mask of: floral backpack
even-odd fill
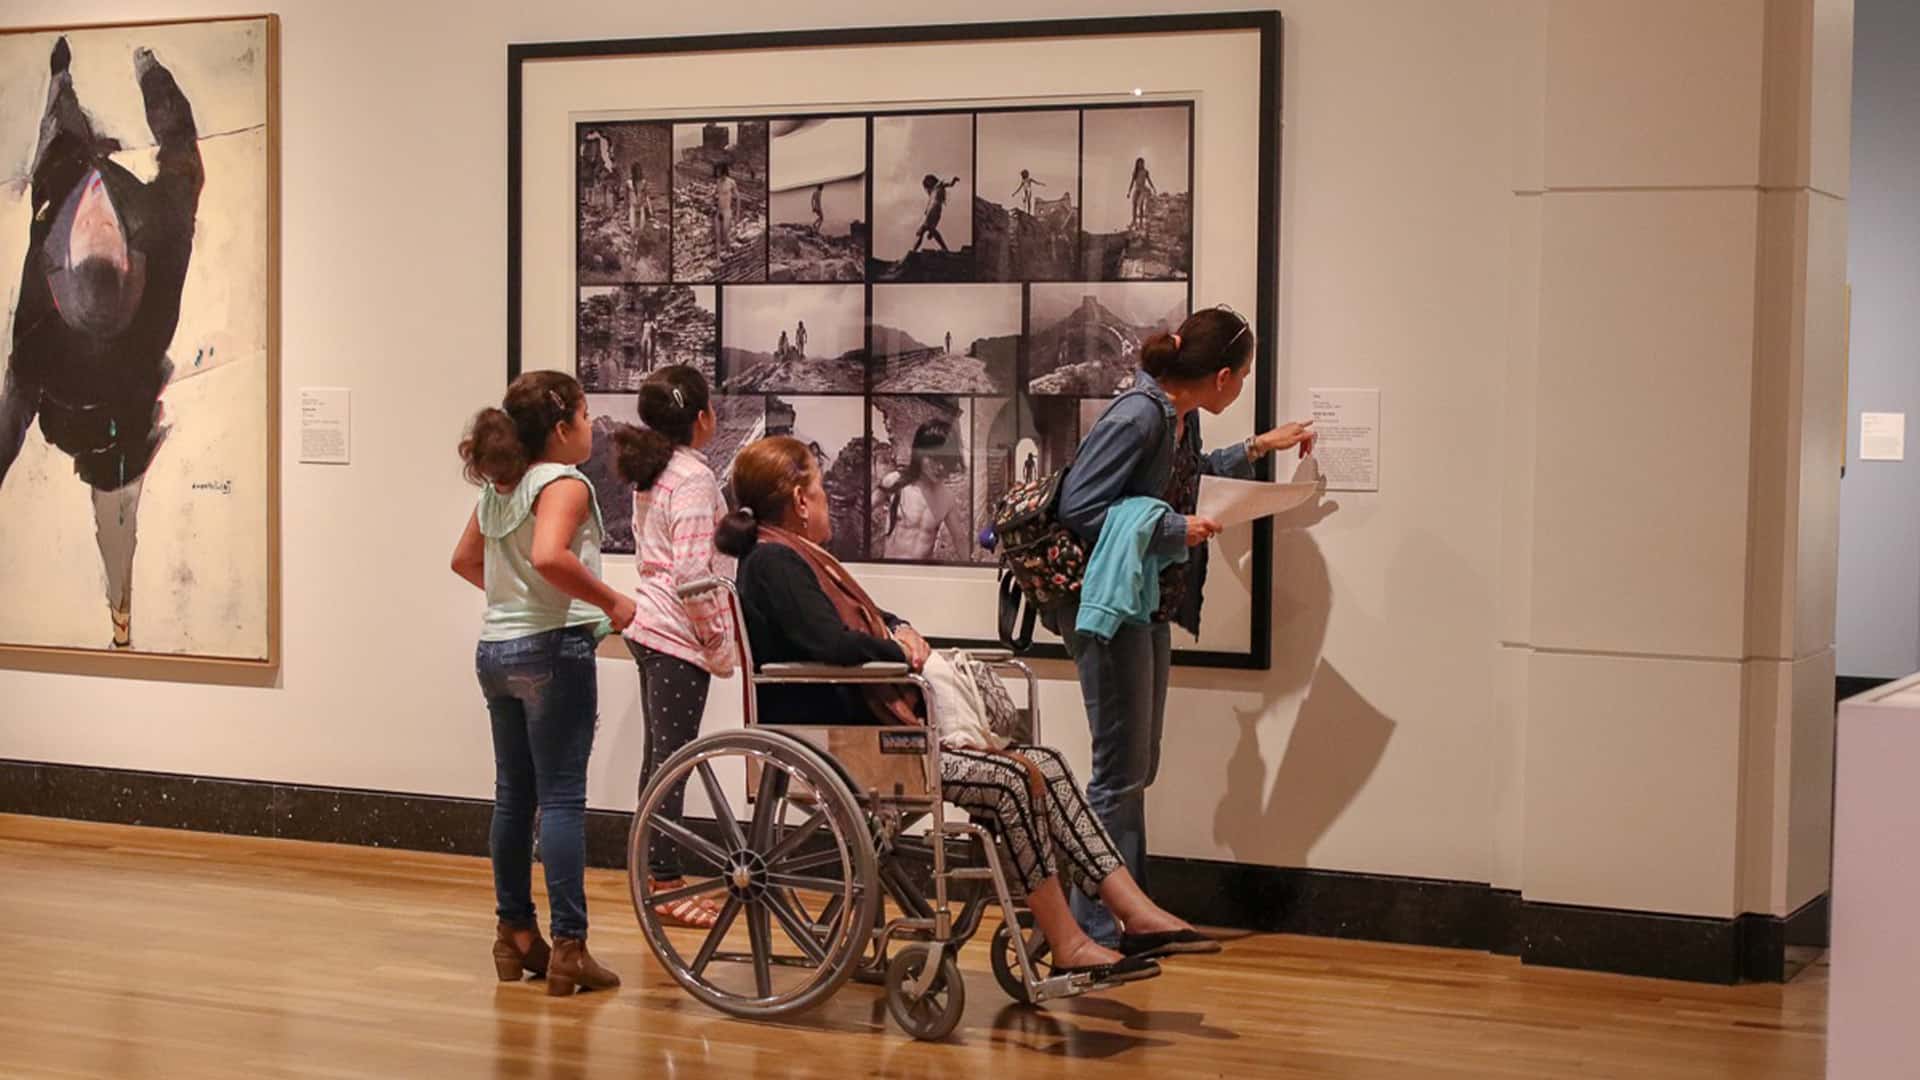
[[[990,523],[978,539],[989,551],[998,546],[1000,568],[998,607],[999,640],[1018,653],[1030,649],[1039,613],[1079,594],[1090,555],[1089,546],[1058,518],[1058,506],[1070,466],[1012,487],[993,505]],[[1116,402],[1132,393],[1145,391],[1129,391],[1114,398]]]
[[[1079,594],[1089,554],[1086,544],[1057,518],[1057,509],[1067,470],[1063,469],[1037,479],[1015,485],[994,504],[988,537],[998,544],[1000,567],[998,607],[998,627],[1000,640],[1018,653],[1030,648],[1039,612]]]

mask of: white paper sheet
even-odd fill
[[[1279,483],[1237,480],[1212,476],[1202,476],[1198,498],[1197,513],[1228,527],[1294,509],[1310,501],[1322,487],[1318,481]]]

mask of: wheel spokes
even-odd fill
[[[836,893],[829,897],[818,918],[813,920],[816,925],[825,924],[830,924],[839,916],[847,898],[844,894]]]
[[[804,856],[792,857],[782,861],[768,859],[767,864],[770,871],[778,873],[797,873],[836,864],[842,860],[839,851],[826,851]]]
[[[799,917],[804,925],[817,925],[819,921],[814,918],[801,894],[793,890],[780,890],[780,895],[788,910]]]
[[[723,870],[729,866],[727,854],[718,846],[679,823],[660,814],[652,818],[647,827],[665,835],[710,864]]]
[[[797,851],[827,820],[827,811],[818,809],[804,821],[785,836],[765,855],[766,862],[771,866],[777,865]]]
[[[761,776],[756,795],[750,838],[751,850],[762,851],[770,844],[774,827],[783,815],[788,776],[787,770],[762,762]]]
[[[708,761],[701,761],[697,768],[710,803],[727,844],[737,850],[746,847],[746,841],[738,821],[724,792]]]
[[[785,897],[776,892],[770,891],[763,895],[766,905],[781,925],[786,934],[815,965],[823,964],[827,958],[825,951],[814,937],[812,929],[802,917],[788,907]]]
[[[770,959],[772,946],[767,903],[756,902],[748,905],[747,911],[749,935],[757,994],[762,999],[772,997],[771,966]]]
[[[701,977],[731,927],[743,905],[737,897],[730,895],[715,923],[694,959],[688,966],[692,976]]]
[[[652,894],[646,901],[655,906],[665,905],[719,891],[726,888],[725,879],[715,878],[702,882]]]
[[[832,894],[841,894],[848,891],[850,884],[842,880],[813,877],[788,873],[769,872],[766,876],[768,883],[775,886],[792,889],[807,890]]]

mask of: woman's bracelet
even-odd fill
[[[1249,435],[1244,442],[1245,450],[1250,461],[1257,461],[1264,457],[1269,452],[1259,444],[1259,435]]]

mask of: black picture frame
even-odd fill
[[[1258,146],[1255,334],[1255,429],[1267,430],[1276,423],[1278,297],[1280,257],[1281,104],[1283,17],[1277,9],[1178,15],[880,27],[509,44],[507,52],[507,380],[521,373],[523,278],[523,80],[526,65],[543,61],[803,49],[817,47],[908,45],[1240,31],[1256,31],[1259,39]],[[1263,670],[1271,668],[1274,526],[1269,518],[1254,522],[1249,648],[1242,652],[1176,647],[1173,659],[1177,665],[1208,668]],[[1064,646],[1037,642],[1027,656],[1044,659],[1066,659]],[[993,638],[931,638],[937,646],[997,646]],[[1272,458],[1257,463],[1258,478],[1272,480]]]

